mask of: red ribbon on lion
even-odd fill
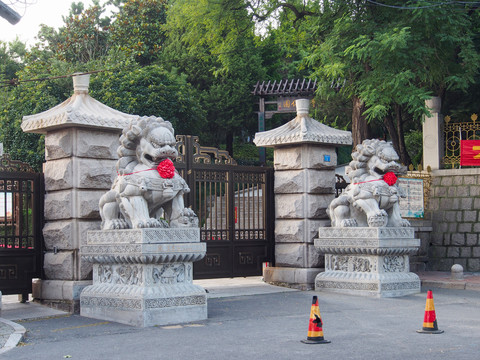
[[[117,172],[119,176],[126,176],[135,174],[146,171],[157,170],[157,171],[162,178],[166,179],[170,179],[174,177],[175,173],[175,168],[173,163],[170,159],[166,159],[159,163],[159,165],[155,168],[142,170],[130,173],[124,174],[120,174]]]
[[[384,174],[383,179],[377,179],[361,182],[355,183],[352,185],[356,185],[371,182],[380,181],[382,180],[386,182],[389,186],[393,186],[397,181],[397,176],[392,172],[386,172],[388,173]]]

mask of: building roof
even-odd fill
[[[256,132],[254,142],[257,146],[266,147],[270,147],[303,143],[308,143],[329,144],[339,146],[352,144],[352,136],[350,131],[345,131],[332,128],[313,119],[308,116],[308,99],[301,99],[296,101],[297,107],[297,116],[289,122],[281,126],[271,130],[263,132]]]
[[[254,86],[253,95],[260,96],[273,96],[271,95],[280,96],[313,96],[317,88],[317,80],[303,79],[295,79],[291,80],[269,81],[258,81],[256,85]]]
[[[111,108],[105,105],[88,95],[89,75],[78,75],[73,77],[74,87],[74,93],[71,97],[60,104],[46,111],[36,114],[23,117],[21,127],[24,132],[37,133],[45,133],[52,130],[73,126],[82,127],[97,127],[107,129],[116,129],[120,130],[127,126],[131,120],[138,119],[139,115],[130,115]]]

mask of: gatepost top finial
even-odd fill
[[[310,101],[309,99],[298,99],[294,102],[296,103],[297,116],[304,115],[308,115],[309,111]]]
[[[74,75],[73,73],[73,81],[74,91],[75,93],[84,92],[88,93],[89,84],[90,78],[90,74],[75,73]]]

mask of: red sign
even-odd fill
[[[480,140],[463,140],[461,141],[460,164],[462,166],[480,166]]]

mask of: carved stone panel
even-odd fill
[[[326,269],[333,271],[358,272],[376,272],[377,270],[378,259],[375,257],[361,256],[333,255],[326,255],[327,258],[326,263]]]
[[[163,284],[172,284],[181,283],[185,282],[186,270],[185,272],[186,264],[165,264],[158,267],[157,266],[153,267],[152,274],[153,282],[154,284],[158,283]]]
[[[409,270],[408,267],[408,257],[404,256],[386,256],[384,257],[383,258],[383,271],[386,272],[404,272]]]

